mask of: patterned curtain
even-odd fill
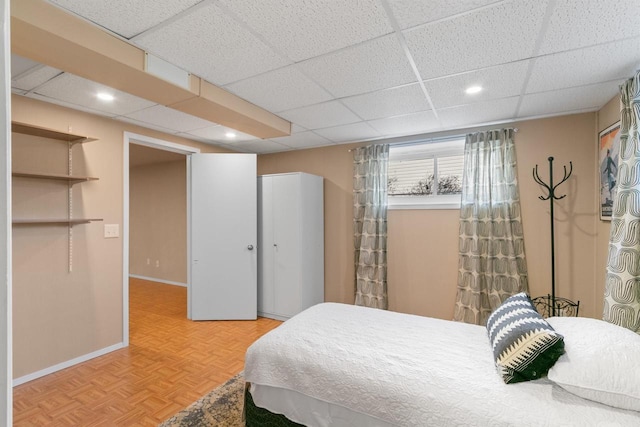
[[[620,154],[617,180],[618,191],[615,197],[612,218],[606,281],[603,320],[625,327],[640,334],[640,141],[640,70],[635,76],[620,86],[622,103],[621,118]]]
[[[459,259],[458,289],[453,320],[474,324],[485,325],[490,314],[506,299],[515,294],[528,291],[527,274],[516,167],[516,158],[513,140],[513,128],[476,133],[467,135],[465,144],[462,200],[460,214]]]
[[[367,146],[354,150],[354,182],[353,187],[356,278],[356,286],[355,305],[384,309],[388,308],[387,291],[387,266],[386,251],[387,229],[387,176],[389,145],[385,144]]]

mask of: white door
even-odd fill
[[[228,320],[257,318],[257,229],[256,154],[192,154],[191,159],[191,228],[191,285],[189,289],[190,312],[192,320]]]
[[[275,256],[274,227],[273,212],[274,208],[273,193],[273,176],[258,177],[258,245],[259,249],[258,254],[259,259],[258,264],[258,313],[274,314],[275,298],[275,290],[274,286],[275,274]]]
[[[274,229],[275,267],[274,283],[275,293],[274,310],[276,314],[286,317],[290,317],[300,311],[300,287],[304,285],[301,281],[302,249],[299,243],[302,231],[300,225],[300,209],[301,191],[299,174],[275,176],[273,182],[273,199],[274,213],[273,217]]]

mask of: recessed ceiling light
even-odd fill
[[[475,94],[480,92],[483,88],[480,86],[473,86],[469,87],[464,91],[468,94]]]
[[[98,99],[102,100],[103,101],[112,101],[115,99],[113,95],[105,92],[99,92],[97,95]]]
[[[236,133],[232,132],[226,132],[225,135],[227,138],[235,138],[237,136]]]

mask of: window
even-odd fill
[[[443,139],[408,145],[391,146],[389,153],[388,186],[389,209],[454,209],[460,207],[462,185],[464,138],[455,138]]]

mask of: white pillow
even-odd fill
[[[576,317],[554,317],[547,320],[557,332],[564,336],[565,353],[548,372],[548,378],[566,390],[580,397],[618,408],[640,411],[640,335],[625,328],[595,319]]]

